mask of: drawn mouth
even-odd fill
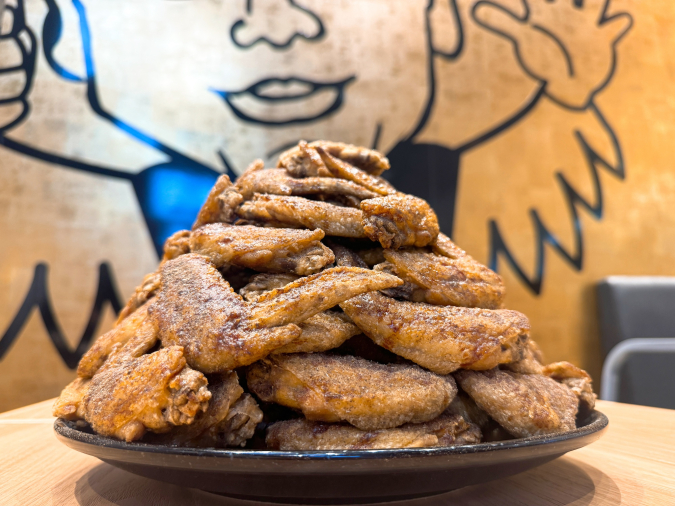
[[[357,76],[351,76],[341,81],[330,83],[311,81],[294,77],[288,78],[267,78],[255,83],[246,89],[238,91],[210,90],[222,98],[236,116],[246,122],[271,126],[281,126],[311,122],[331,114],[340,108],[344,100],[344,91],[346,86],[355,80]]]

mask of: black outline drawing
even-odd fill
[[[586,200],[569,182],[561,171],[555,175],[567,203],[574,232],[574,246],[568,250],[560,243],[543,221],[535,208],[529,212],[536,235],[534,271],[529,275],[508,246],[495,219],[488,221],[490,267],[497,270],[499,259],[504,259],[524,285],[535,294],[541,294],[545,275],[546,252],[549,248],[576,270],[582,270],[584,257],[584,239],[580,210],[584,210],[595,220],[602,219],[604,199],[602,183],[599,172],[600,166],[621,180],[626,176],[623,155],[616,134],[595,103],[594,98],[609,82],[615,71],[618,58],[615,46],[632,27],[633,19],[627,12],[607,17],[608,0],[598,21],[598,26],[620,17],[627,17],[630,21],[626,30],[612,44],[612,65],[606,79],[590,92],[587,102],[581,108],[562,103],[546,92],[547,83],[532,75],[521,60],[514,40],[513,52],[524,72],[541,82],[521,108],[500,124],[453,149],[438,145],[416,144],[414,140],[428,122],[436,97],[435,57],[451,60],[458,58],[464,50],[464,23],[455,0],[429,0],[426,9],[427,48],[429,56],[427,71],[428,87],[426,103],[410,132],[389,154],[420,162],[419,153],[423,153],[422,160],[432,161],[439,170],[433,185],[435,190],[444,193],[451,224],[454,217],[454,202],[461,154],[500,134],[521,120],[546,96],[561,107],[573,111],[588,110],[596,117],[610,139],[616,160],[616,167],[601,157],[589,144],[581,132],[576,131],[575,136],[586,161],[593,184],[594,200]],[[270,77],[239,91],[231,92],[216,91],[242,121],[258,123],[273,127],[312,121],[334,112],[341,107],[345,87],[358,76],[352,76],[338,83],[322,83],[294,77],[282,79]],[[87,325],[75,350],[69,349],[52,308],[47,287],[47,266],[41,263],[36,266],[32,284],[20,309],[0,339],[0,360],[7,353],[35,308],[39,310],[50,339],[68,367],[74,368],[91,341],[101,318],[103,305],[108,301],[116,312],[121,305],[108,263],[101,264],[96,298]],[[95,113],[139,141],[167,155],[171,163],[187,167],[192,171],[215,175],[219,172],[196,161],[159,142],[106,110],[99,100],[88,22],[82,0],[71,0],[79,15],[87,76],[81,77],[61,66],[54,57],[54,50],[60,40],[62,24],[56,0],[45,0],[48,10],[42,34],[42,42],[46,62],[63,79],[87,84],[87,100]],[[2,100],[0,104],[18,102],[23,106],[19,116],[0,128],[0,145],[25,155],[57,165],[106,177],[122,178],[132,182],[150,229],[141,197],[146,182],[144,172],[131,174],[108,167],[94,165],[49,153],[9,138],[4,133],[24,121],[31,110],[28,95],[33,84],[38,40],[26,24],[22,0],[18,0],[17,7],[5,6],[15,16],[11,32],[0,37],[15,40],[24,56],[23,65],[0,72],[22,71],[26,73],[26,85],[18,96]],[[301,100],[322,87],[337,86],[339,99],[317,117],[296,119],[283,123],[261,121],[237,111],[228,100],[228,96],[248,93],[262,100]],[[433,47],[430,14],[438,1],[446,2],[457,25],[457,42],[454,50],[445,52]],[[326,33],[322,20],[314,13],[290,0],[286,0],[294,7],[314,18],[320,27],[316,35],[295,33],[282,45],[262,36],[249,44],[238,44],[235,34],[246,22],[242,19],[233,24],[230,33],[234,44],[245,50],[259,43],[266,43],[278,51],[289,49],[296,39],[314,42],[321,40]],[[259,91],[260,86],[272,82],[288,83],[295,80],[311,87],[308,93],[282,97],[267,96]],[[480,26],[501,36],[508,36],[480,23],[474,14],[479,5],[492,5],[523,23],[529,19],[530,12],[526,1],[524,17],[518,17],[501,6],[488,0],[482,0],[473,5],[471,16]],[[543,27],[535,27],[557,41],[567,61],[569,76],[574,75],[574,64],[564,44]],[[225,152],[221,150],[218,154],[224,168],[233,177],[234,172]],[[378,123],[373,134],[372,146],[376,149],[385,125]],[[298,143],[294,141],[271,150],[269,157]],[[22,34],[31,41],[30,49],[21,38]],[[247,0],[247,12],[252,13],[252,0]],[[576,8],[583,7],[581,0],[575,0]]]
[[[42,262],[36,265],[32,282],[25,298],[14,318],[0,338],[0,361],[10,348],[31,316],[34,308],[38,310],[48,335],[54,346],[66,365],[71,369],[75,369],[82,356],[88,349],[103,316],[104,304],[109,303],[116,315],[120,312],[122,306],[109,264],[103,262],[99,267],[99,275],[95,298],[88,322],[75,349],[70,348],[53,309],[48,288],[48,266]]]

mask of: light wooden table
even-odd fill
[[[609,430],[599,441],[540,467],[513,477],[451,492],[443,495],[395,504],[420,506],[453,505],[543,506],[554,505],[611,505],[650,506],[675,505],[675,411],[599,401],[598,408],[610,418]],[[251,506],[256,503],[226,498],[191,489],[185,489],[136,476],[69,449],[57,441],[52,430],[53,419],[50,415],[52,400],[0,414],[0,506],[53,505],[112,505]]]

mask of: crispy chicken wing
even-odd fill
[[[529,334],[529,322],[523,314],[508,310],[491,310],[445,306],[435,306],[424,303],[401,301],[373,292],[352,298],[339,305],[361,330],[377,344],[438,374],[447,374],[461,367],[469,369],[483,370],[520,359]],[[334,246],[338,265],[364,265],[363,261],[353,252],[341,246]]]
[[[235,210],[238,205],[243,201],[243,197],[239,194],[227,175],[221,175],[211,190],[194,223],[192,229],[195,230],[206,224],[219,222],[232,223],[236,217]],[[263,162],[258,159],[254,164]]]
[[[344,207],[328,203],[309,200],[302,197],[266,195],[256,194],[253,199],[242,204],[238,212],[243,218],[283,226],[297,228],[322,229],[327,235],[360,238],[365,237],[362,224],[362,214],[360,210],[348,207]]]
[[[458,415],[444,413],[432,421],[418,424],[409,423],[397,428],[364,431],[347,424],[334,424],[298,419],[278,422],[268,427],[266,441],[268,448],[276,450],[351,450],[432,447],[480,443],[481,433],[477,426],[469,423]]]
[[[85,418],[83,400],[89,388],[90,379],[78,377],[63,389],[60,395],[56,400],[53,406],[53,416],[63,418],[69,420],[81,420]]]
[[[111,355],[104,365],[92,378],[83,400],[85,419],[98,434],[114,437],[128,441],[138,440],[148,430],[155,432],[167,432],[172,426],[191,424],[198,413],[206,410],[211,395],[207,388],[207,381],[203,374],[188,367],[181,346],[173,346],[146,354],[157,342],[157,327],[143,329],[123,346],[116,344]]]
[[[390,168],[389,160],[383,155],[377,151],[344,143],[327,141],[316,141],[309,144],[302,140],[298,146],[290,149],[281,154],[279,158],[278,166],[286,168],[294,177],[306,177],[310,175],[316,175],[323,166],[311,156],[308,152],[316,153],[316,148],[321,147],[327,153],[356,167],[374,176],[378,176]]]
[[[124,345],[132,338],[139,333],[147,332],[155,328],[155,322],[148,317],[149,309],[154,301],[140,307],[138,310],[129,316],[112,329],[98,338],[93,345],[84,355],[79,363],[77,372],[79,377],[86,378],[91,378],[105,362],[116,344]]]
[[[246,201],[251,199],[255,193],[281,195],[294,195],[298,196],[311,195],[334,196],[339,195],[353,197],[358,201],[378,196],[379,195],[353,182],[331,177],[309,177],[300,179],[291,177],[285,169],[267,169],[244,173],[236,182],[237,188]]]
[[[422,288],[423,301],[431,304],[496,309],[501,308],[505,289],[500,277],[495,273],[466,255],[457,259],[431,253],[417,249],[411,250],[384,250],[383,256],[393,265],[396,274],[404,280]]]
[[[205,225],[192,233],[190,241],[191,251],[208,257],[218,269],[226,265],[234,265],[258,271],[283,273],[290,272],[300,275],[313,274],[334,261],[334,254],[319,241],[325,236],[322,230],[305,230],[264,228],[252,226],[232,226],[220,223]]]
[[[362,269],[333,268],[297,281],[281,289],[266,293],[256,304],[249,304],[236,294],[206,257],[188,253],[161,266],[162,285],[157,298],[156,312],[163,346],[181,345],[185,347],[185,355],[191,366],[206,373],[224,371],[250,364],[299,337],[302,330],[293,322],[300,322],[356,294],[391,286],[401,282],[398,278],[381,274],[377,277]]]
[[[353,182],[379,195],[393,195],[397,191],[384,179],[370,174],[358,168],[353,165],[334,156],[325,151],[322,147],[318,146],[316,150],[320,156],[325,166],[334,177],[339,178]]]
[[[447,407],[456,393],[456,386],[450,377],[441,377],[412,365],[384,365],[353,357],[314,353],[308,354],[274,355],[252,365],[247,374],[248,388],[263,401],[276,403],[301,410],[309,420],[332,422],[345,421],[363,430],[371,430],[396,427],[408,422],[424,422],[434,419]]]
[[[454,375],[462,389],[470,395],[479,407],[485,411],[510,433],[517,437],[526,437],[572,430],[576,427],[575,422],[578,406],[578,399],[568,388],[545,376],[533,374],[522,374],[494,369],[489,371],[459,371]]]
[[[179,256],[190,252],[190,240],[191,232],[187,230],[181,230],[171,235],[165,242],[163,249],[164,253],[162,261],[167,261],[175,258]]]
[[[135,292],[130,298],[125,306],[121,311],[115,324],[117,326],[129,316],[151,299],[156,293],[159,288],[160,280],[160,275],[158,271],[145,275],[141,284],[136,288]]]
[[[259,326],[272,326],[281,325],[292,322],[302,322],[313,315],[335,306],[341,302],[362,293],[389,288],[402,284],[401,279],[388,274],[355,267],[335,267],[310,276],[301,278],[283,287],[266,292],[260,295],[252,309],[252,315],[257,321]]]
[[[520,360],[503,365],[502,368],[513,372],[525,374],[544,374],[544,368],[541,363],[541,354],[536,344],[532,339],[528,339],[523,351],[523,354]]]
[[[542,373],[551,378],[566,386],[576,395],[579,400],[579,410],[582,416],[587,414],[594,409],[597,397],[594,393],[592,387],[592,380],[589,374],[580,368],[568,362],[563,361],[550,364],[544,367]]]
[[[361,207],[363,214],[363,229],[366,236],[373,241],[379,241],[383,248],[396,249],[412,246],[423,247],[435,240],[439,232],[439,228],[437,218],[434,212],[424,200],[410,195],[398,194],[361,201]]]
[[[308,318],[304,321],[298,324],[302,331],[301,335],[292,342],[273,351],[274,354],[285,353],[316,352],[326,351],[338,347],[348,339],[361,332],[345,314],[335,311],[324,311]],[[274,289],[281,288],[296,280],[297,276],[286,274],[258,274],[252,278],[250,283],[240,290],[240,294],[249,302],[256,302],[263,293]]]
[[[173,428],[169,433],[154,435],[148,442],[178,446],[201,447],[222,447],[243,445],[253,434],[255,427],[262,419],[262,412],[253,398],[247,394],[243,394],[243,390],[239,384],[237,375],[233,370],[213,378],[209,387],[212,396],[206,411],[197,415],[193,424]]]

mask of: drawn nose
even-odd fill
[[[296,4],[295,0],[246,0],[246,16],[233,23],[231,30],[231,37],[234,44],[241,48],[248,48],[260,42],[266,43],[275,48],[280,49],[288,49],[296,38],[300,38],[310,41],[317,41],[322,38],[325,32],[321,19],[311,10]]]

